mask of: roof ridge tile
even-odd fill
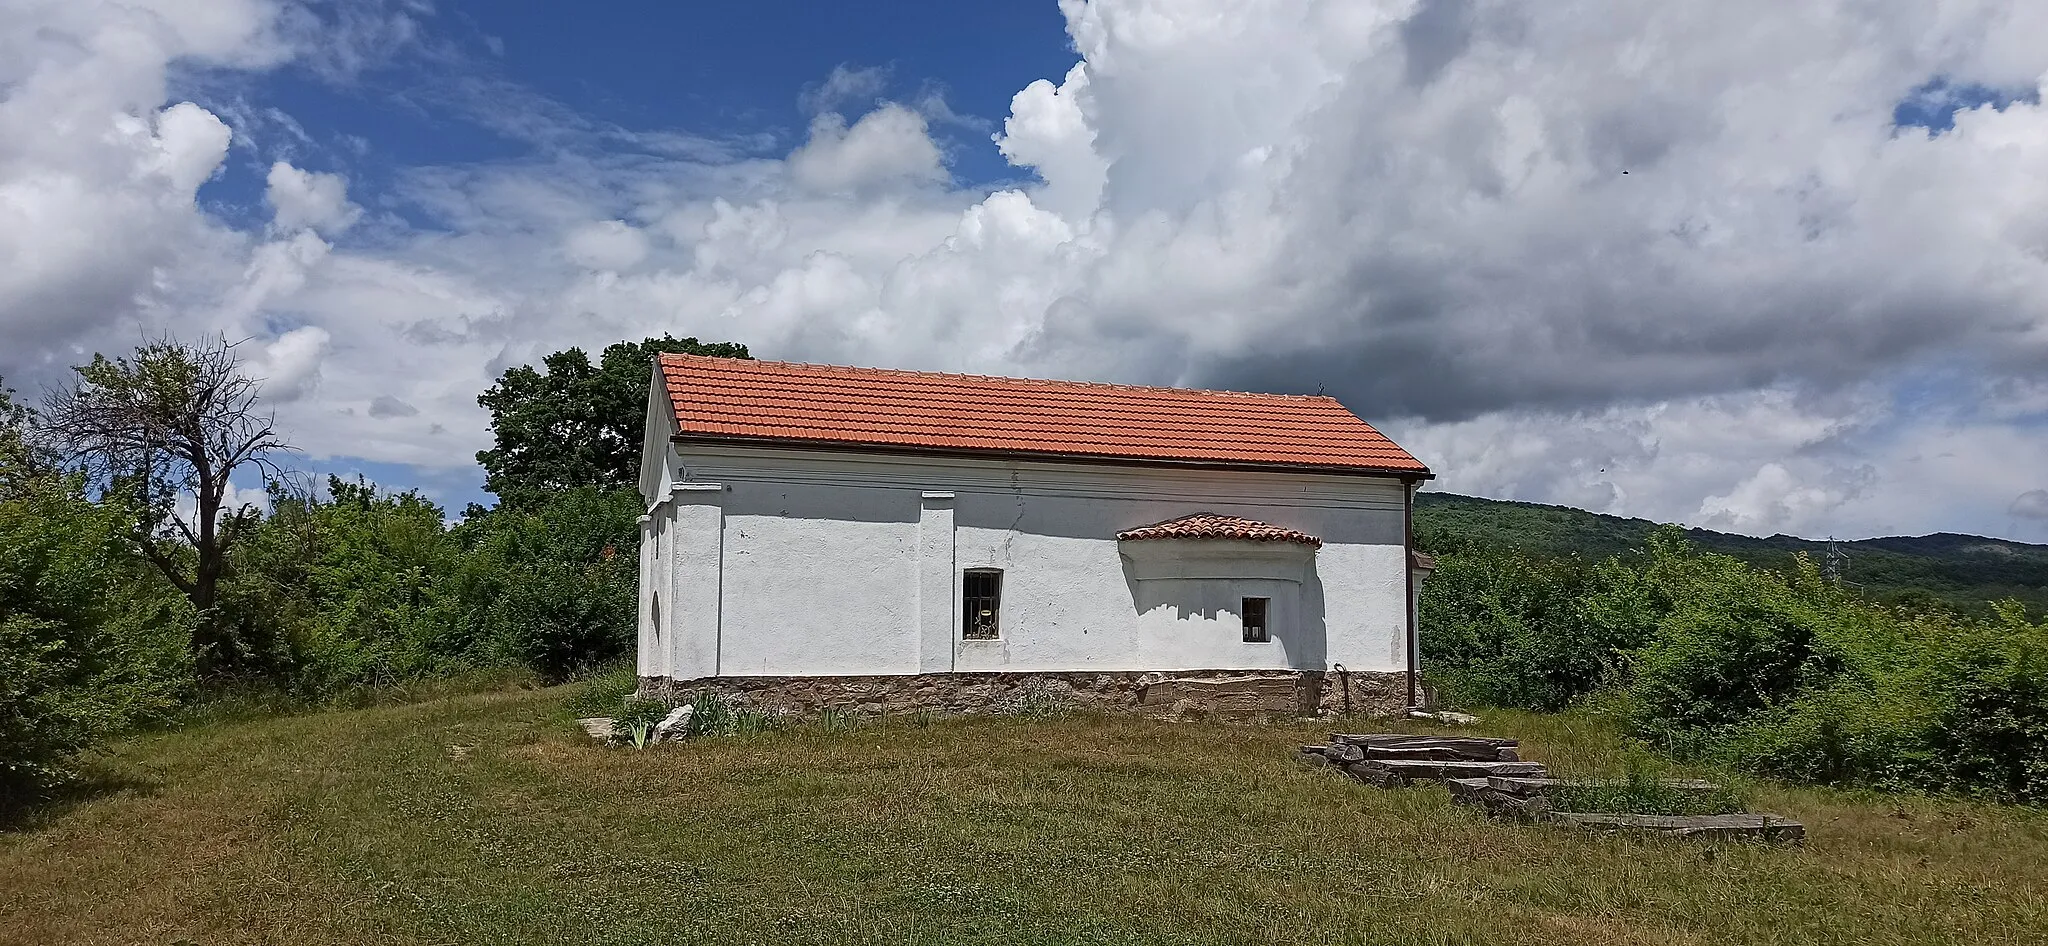
[[[817,363],[735,358],[683,353],[661,353],[658,357],[664,363],[713,362],[805,370],[815,373],[826,371],[841,371],[864,375],[1034,385],[1119,391],[1160,392],[1179,394],[1226,395],[1239,397],[1335,403],[1336,399],[1328,395],[1310,395],[1200,388],[1187,388],[1159,385],[1139,385],[1108,382],[1054,379],[857,366],[832,363]]]

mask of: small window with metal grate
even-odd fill
[[[995,640],[1000,638],[1000,610],[1002,571],[998,569],[968,569],[963,574],[963,622],[962,637],[966,640]]]
[[[1269,603],[1270,599],[1263,597],[1246,597],[1241,599],[1242,637],[1244,642],[1266,642],[1270,640],[1268,623]]]

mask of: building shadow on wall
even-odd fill
[[[1133,560],[1130,555],[1120,555],[1123,576],[1134,613],[1140,616],[1166,608],[1176,621],[1203,620],[1240,622],[1241,579],[1224,578],[1159,580],[1138,578]],[[1303,569],[1301,582],[1266,579],[1272,585],[1295,590],[1291,611],[1271,628],[1271,638],[1280,645],[1290,668],[1319,670],[1328,668],[1328,638],[1324,590],[1313,556]]]

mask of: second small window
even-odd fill
[[[1002,572],[996,569],[971,569],[963,573],[963,620],[962,637],[966,640],[997,640],[1000,636],[1000,608]]]
[[[1241,599],[1241,613],[1244,642],[1269,642],[1268,616],[1270,599],[1263,597],[1246,597]]]

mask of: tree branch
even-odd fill
[[[196,582],[184,576],[176,561],[162,552],[156,545],[156,540],[150,536],[138,534],[131,534],[130,539],[141,555],[159,570],[158,571],[182,593],[189,596],[197,590]]]

